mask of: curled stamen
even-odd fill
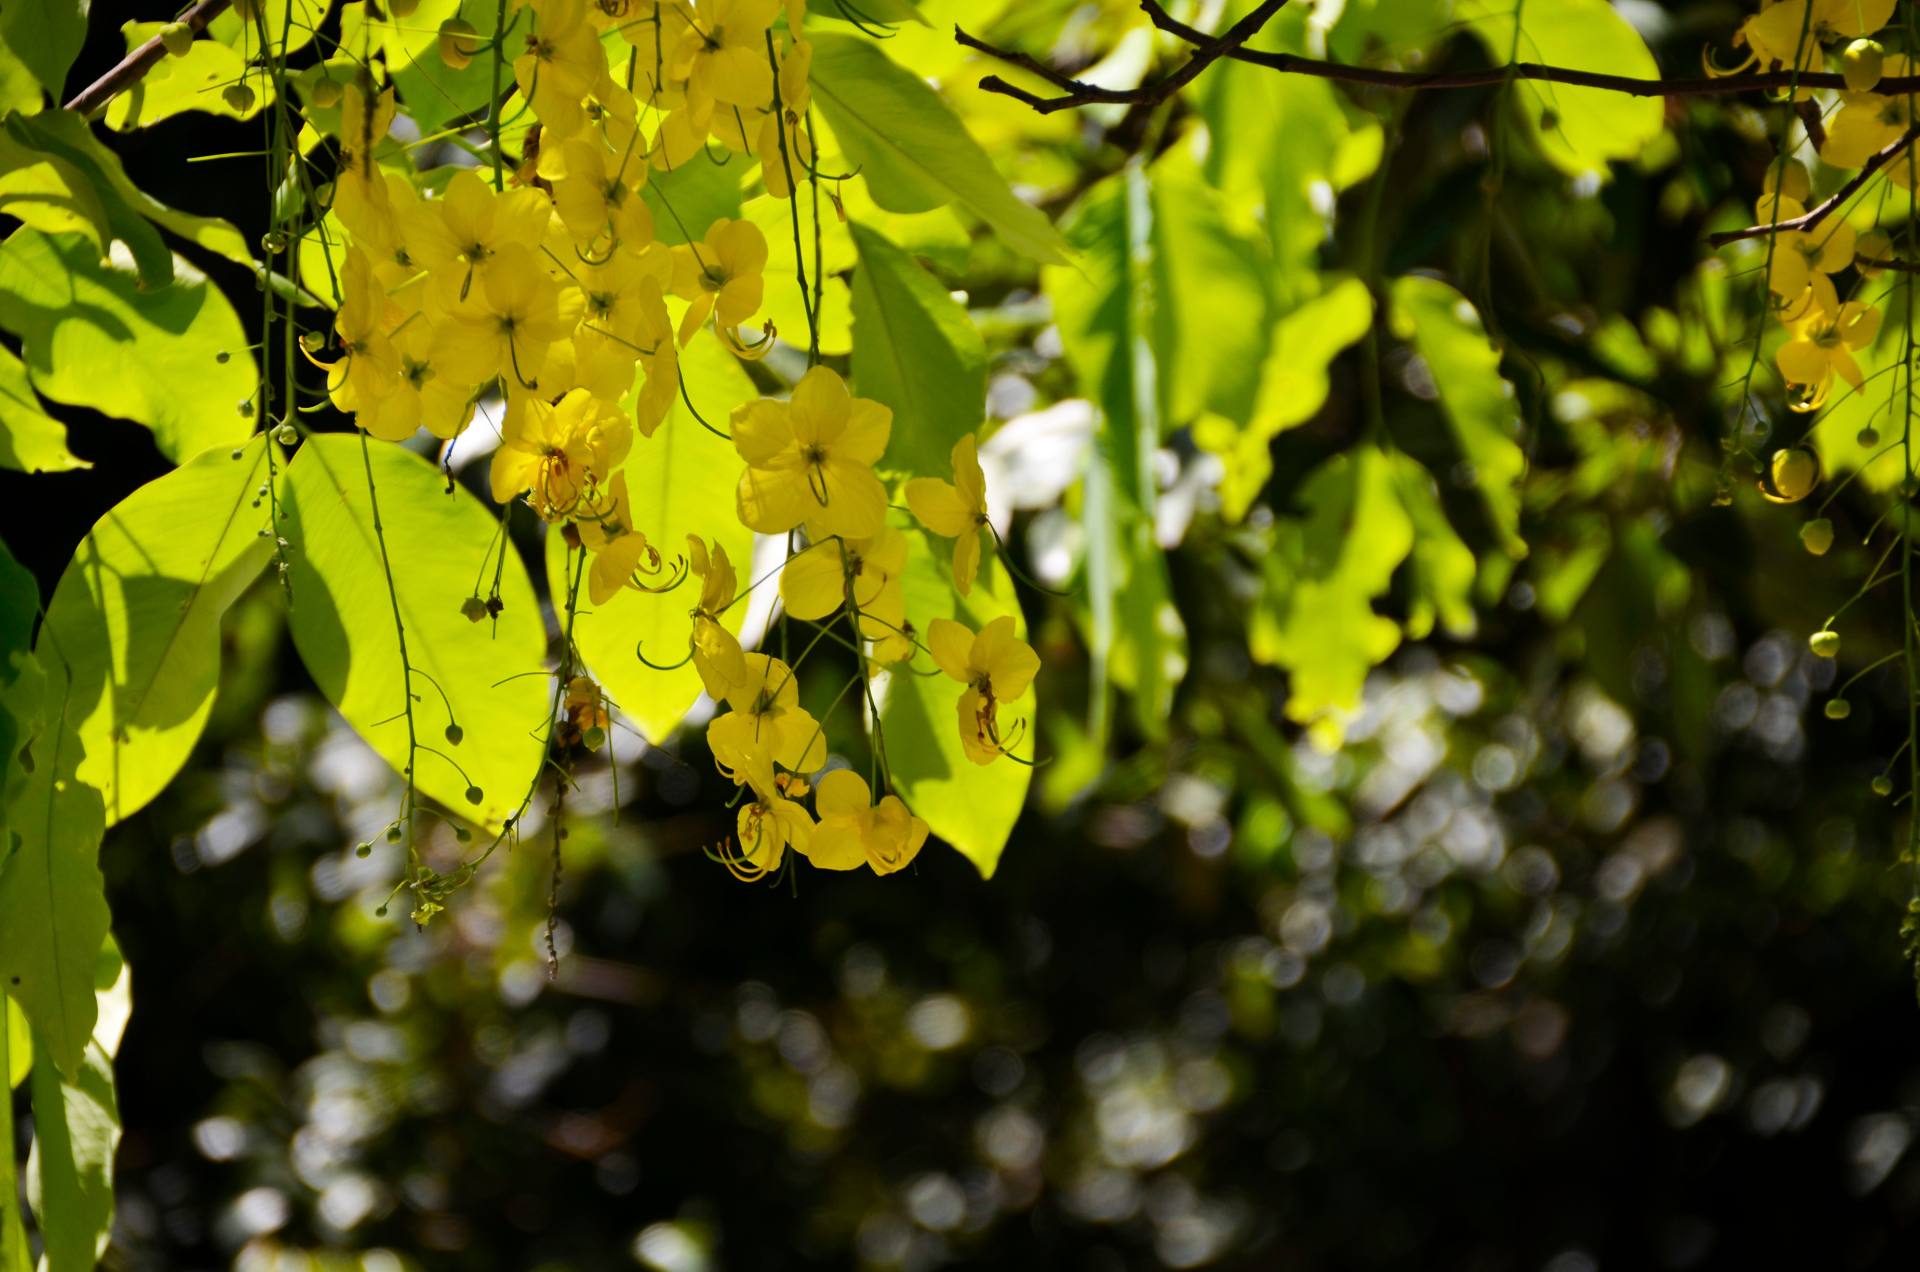
[[[654,663],[647,658],[642,650],[643,641],[636,644],[635,657],[645,666],[656,671],[673,671],[685,666],[693,660],[693,652],[690,647],[687,655],[676,663],[663,665]]]

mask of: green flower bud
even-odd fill
[[[1809,648],[1814,655],[1824,658],[1835,658],[1840,649],[1840,638],[1837,632],[1830,629],[1824,629],[1813,634],[1809,640]]]
[[[1847,719],[1851,713],[1850,703],[1841,697],[1829,700],[1825,705],[1824,713],[1828,719],[1837,721]]]
[[[1831,521],[1826,518],[1817,518],[1804,524],[1800,531],[1800,539],[1806,551],[1815,556],[1823,556],[1829,551],[1834,539],[1834,533]]]
[[[167,24],[160,30],[159,37],[167,52],[173,56],[184,57],[191,51],[195,37],[193,29],[185,22],[175,21]]]
[[[235,83],[223,90],[222,97],[226,105],[238,114],[245,114],[252,109],[257,98],[253,90],[245,84]]]
[[[1849,90],[1858,93],[1869,92],[1879,83],[1883,72],[1884,48],[1877,40],[1861,38],[1851,42],[1840,54],[1842,73]]]

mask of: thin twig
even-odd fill
[[[1862,188],[1882,168],[1911,148],[1916,139],[1920,139],[1920,121],[1911,126],[1894,141],[1871,156],[1862,167],[1830,196],[1799,216],[1735,231],[1726,231],[1708,236],[1707,243],[1716,248],[1738,241],[1783,232],[1812,230]]]
[[[67,102],[64,108],[87,117],[102,107],[114,97],[141,79],[166,53],[161,36],[157,35],[130,52],[117,64]],[[200,0],[177,19],[191,28],[196,36],[202,33],[208,24],[229,7],[231,0]]]
[[[1843,75],[1787,69],[1721,76],[1647,79],[1527,62],[1464,71],[1414,72],[1341,64],[1291,54],[1244,48],[1252,33],[1230,39],[1254,14],[1218,39],[1173,17],[1155,0],[1141,0],[1141,7],[1157,28],[1195,45],[1196,53],[1171,76],[1131,89],[1113,89],[1080,81],[1018,50],[1003,49],[956,29],[957,42],[1038,76],[1063,91],[1060,97],[1044,97],[992,75],[981,79],[980,88],[1016,99],[1045,114],[1094,104],[1153,105],[1190,80],[1214,60],[1224,57],[1278,72],[1384,88],[1411,91],[1497,87],[1515,79],[1590,88],[1639,97],[1678,98],[1724,96],[1799,88],[1846,89]],[[1874,91],[1889,96],[1920,91],[1920,74],[1882,79]]]
[[[956,26],[955,37],[959,43],[1033,72],[1063,90],[1063,95],[1046,99],[991,75],[981,81],[980,88],[1016,98],[1043,114],[1099,102],[1157,105],[1185,86],[1221,56],[1230,55],[1260,31],[1288,0],[1265,0],[1218,37],[1201,36],[1193,53],[1180,67],[1162,78],[1131,90],[1110,90],[1079,82],[1053,71],[1025,54],[1004,52],[972,37]]]

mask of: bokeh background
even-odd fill
[[[1533,427],[1526,515],[1534,554],[1485,605],[1475,637],[1411,642],[1374,676],[1344,748],[1325,753],[1283,720],[1284,677],[1248,657],[1248,616],[1299,478],[1361,432],[1363,357],[1340,358],[1326,409],[1275,445],[1272,481],[1243,525],[1217,516],[1219,463],[1179,436],[1163,452],[1163,542],[1190,658],[1162,738],[1121,710],[1109,745],[1089,754],[1086,651],[1072,599],[1024,596],[1046,668],[1034,798],[992,881],[937,843],[903,876],[801,874],[794,888],[743,887],[701,851],[728,831],[725,793],[696,741],[649,748],[626,730],[581,766],[555,915],[556,977],[545,954],[552,861],[543,847],[501,856],[427,930],[376,912],[397,876],[392,852],[354,853],[392,814],[396,780],[324,705],[285,644],[280,596],[269,578],[231,612],[219,705],[189,769],[166,795],[109,834],[102,858],[136,1006],[117,1065],[124,1123],[114,1269],[662,1269],[881,1267],[1601,1269],[1908,1265],[1920,1216],[1920,1009],[1899,929],[1913,885],[1903,810],[1869,790],[1906,734],[1897,667],[1865,676],[1844,722],[1821,715],[1837,670],[1804,640],[1862,576],[1857,540],[1878,507],[1837,501],[1842,547],[1816,563],[1795,542],[1798,518],[1749,494],[1714,502],[1728,424],[1722,358],[1695,349],[1702,326],[1731,349],[1760,318],[1748,292],[1714,320],[1703,309],[1703,231],[1741,223],[1771,149],[1755,103],[1674,105],[1676,148],[1583,191],[1516,152],[1489,207],[1488,93],[1419,99],[1388,156],[1376,240],[1391,266],[1469,280],[1490,250],[1497,319],[1543,370],[1507,365]],[[1083,412],[1044,304],[1006,254],[985,245],[943,264],[990,338],[1003,477],[1071,502]],[[165,466],[140,428],[68,412],[88,472],[31,479],[0,471],[0,532],[47,592],[92,520]],[[172,205],[266,226],[256,168],[180,158],[249,148],[254,128],[189,115],[117,144],[136,183]],[[1006,124],[995,152],[1053,215],[1155,137],[1117,116]],[[1131,6],[1043,2],[964,15],[1009,42],[1088,62],[1131,22]],[[1689,73],[1742,7],[1636,0],[1627,10],[1670,71]],[[1402,351],[1382,366],[1388,428],[1410,454],[1435,447],[1431,378]],[[1011,549],[1043,578],[1077,586],[1072,518],[1047,505],[1019,512]],[[1859,608],[1840,673],[1850,675],[1899,640],[1898,609]],[[75,84],[117,58],[119,17],[155,18],[151,6],[100,2]],[[945,82],[993,127],[1017,108],[966,95],[985,65],[953,56]],[[1353,254],[1358,190],[1343,200],[1328,260]],[[1441,35],[1428,44],[1452,66],[1485,61],[1478,44]],[[208,266],[237,297],[253,280]]]

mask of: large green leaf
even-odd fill
[[[13,352],[0,346],[0,466],[28,473],[68,471],[92,466],[70,453],[65,426],[45,412],[28,378],[26,367]]]
[[[247,12],[258,15],[258,22],[242,16],[238,6],[223,11],[208,24],[207,33],[211,40],[235,46],[257,56],[259,46],[258,26],[263,23],[273,48],[283,53],[294,53],[310,43],[326,19],[332,0],[258,0]]]
[[[66,159],[28,145],[16,136],[22,129],[16,125],[0,130],[0,214],[49,233],[79,233],[87,235],[102,256],[116,234],[107,206],[94,183],[82,169]],[[142,221],[134,227],[134,233],[153,233]],[[165,248],[153,237],[161,255]],[[171,270],[171,258],[166,259],[165,268]],[[129,219],[140,222],[136,214]]]
[[[667,672],[646,667],[636,655],[636,647],[657,665],[673,664],[685,657],[691,632],[690,612],[697,598],[697,578],[672,591],[653,595],[626,588],[601,606],[592,606],[582,586],[574,628],[575,644],[593,677],[651,743],[663,743],[701,694],[701,680],[691,664]],[[681,402],[651,438],[636,438],[625,468],[635,526],[670,560],[685,553],[689,533],[724,546],[744,589],[750,580],[753,536],[736,517],[735,490],[743,465],[727,443],[700,427]],[[708,420],[723,421],[732,407],[753,399],[757,392],[741,365],[710,332],[701,332],[680,356],[685,391]],[[557,613],[564,615],[568,589],[565,549],[558,535],[550,535],[547,554],[549,586]],[[738,634],[750,603],[743,598],[726,613],[727,626]]]
[[[891,61],[877,44],[859,37],[816,34],[811,72],[814,97],[850,161],[858,166],[876,203],[892,212],[923,212],[948,203],[960,205],[993,229],[1010,247],[1043,263],[1065,263],[1065,243],[1039,210],[1019,199],[948,105],[920,77]]]
[[[97,1022],[78,1073],[67,1078],[45,1065],[35,1065],[30,1089],[34,1112],[35,1138],[28,1169],[28,1193],[45,1247],[47,1272],[91,1272],[106,1246],[113,1216],[113,1163],[121,1135],[112,1065],[130,1008],[129,985],[123,960],[110,935],[98,951],[91,986],[95,994]]]
[[[239,50],[217,39],[197,39],[184,57],[167,55],[108,104],[103,120],[109,128],[121,131],[147,127],[185,112],[202,112],[237,119],[251,118],[272,103],[274,78],[259,69],[249,72],[247,60]],[[166,22],[126,22],[121,29],[129,52],[159,34]],[[230,85],[243,83],[254,95],[244,109],[236,109],[223,92]]]
[[[1031,778],[1031,767],[1004,757],[984,766],[967,758],[960,738],[957,705],[964,686],[946,676],[894,671],[879,682],[880,725],[895,792],[942,838],[971,861],[984,877],[991,877],[1021,810]],[[907,612],[922,633],[936,617],[955,619],[977,631],[995,618],[1011,614],[1024,638],[1024,625],[1008,573],[995,561],[982,561],[981,574],[966,599],[956,595],[943,551],[933,548],[922,531],[908,530],[909,556],[904,580]],[[1024,699],[1000,707],[1003,731],[1026,719],[1026,731],[1013,753],[1032,761],[1032,739],[1037,736],[1037,700],[1032,690]],[[916,652],[912,668],[920,672],[933,670],[929,656]]]
[[[102,793],[108,826],[130,816],[161,791],[185,762],[211,711],[220,668],[220,618],[271,557],[266,503],[257,492],[267,480],[266,438],[257,437],[238,452],[213,449],[138,489],[100,519],[76,550],[53,594],[39,646],[54,695],[64,695],[68,719],[87,753],[77,776]]]
[[[1265,563],[1265,589],[1249,630],[1249,647],[1256,660],[1286,668],[1291,679],[1287,716],[1309,726],[1316,743],[1335,747],[1343,736],[1346,719],[1359,707],[1366,674],[1400,645],[1400,624],[1373,611],[1372,601],[1386,592],[1394,572],[1413,548],[1414,528],[1397,495],[1393,460],[1379,449],[1363,447],[1336,455],[1307,478],[1299,495],[1307,517],[1280,523]]]
[[[844,273],[857,263],[848,226],[829,203],[823,203],[820,225],[820,268],[816,279],[813,202],[804,196],[796,200],[756,198],[745,203],[738,214],[760,227],[768,242],[768,258],[763,272],[766,284],[760,317],[774,322],[782,340],[804,349],[809,340],[807,307],[802,302],[796,271],[795,212],[798,220],[800,259],[807,273],[809,305],[817,284],[820,293],[819,346],[822,355],[837,356],[852,353],[852,308]]]
[[[342,7],[340,49],[358,51],[370,43],[384,50],[385,63],[401,101],[422,134],[434,132],[454,118],[484,113],[493,88],[492,56],[482,51],[461,71],[448,67],[437,52],[437,33],[444,22],[457,18],[472,26],[482,50],[493,35],[500,7],[497,0],[424,0],[404,19],[381,18],[382,7],[350,2]],[[520,45],[533,15],[529,8],[522,8],[509,20],[513,28],[505,36],[510,44]],[[502,89],[512,88],[511,61],[503,70]],[[293,0],[305,5],[313,0]]]
[[[10,845],[0,864],[0,978],[23,1008],[34,1027],[36,1052],[70,1077],[78,1075],[97,1014],[92,973],[110,919],[97,857],[106,822],[101,794],[74,775],[83,758],[78,735],[64,715],[66,699],[55,692],[48,697],[43,724],[21,764],[28,772],[10,801],[7,818]],[[60,679],[54,652],[44,651],[51,679]]]
[[[1428,276],[1407,276],[1395,281],[1392,288],[1396,333],[1411,340],[1424,359],[1442,404],[1502,546],[1513,557],[1525,556],[1526,546],[1519,532],[1520,499],[1518,485],[1526,467],[1526,456],[1516,438],[1521,423],[1512,386],[1499,375],[1499,355],[1489,342],[1473,304],[1452,287]]]
[[[739,172],[735,167],[718,165],[697,157],[673,170],[650,173],[641,193],[653,214],[657,240],[673,245],[703,238],[707,227],[720,217],[738,218],[743,214]],[[775,237],[768,234],[770,250]],[[780,285],[770,278],[770,286]]]
[[[256,391],[253,357],[237,315],[218,289],[184,260],[177,261],[172,283],[144,291],[133,272],[116,263],[102,263],[85,237],[19,230],[0,246],[0,323],[20,336],[34,388],[50,399],[130,419],[150,427],[161,450],[178,463],[210,448],[235,445],[252,433],[252,418],[239,410]]]
[[[10,49],[56,100],[62,96],[67,75],[85,40],[90,0],[27,0],[0,6],[0,49]]]
[[[855,390],[862,396],[879,400],[894,409],[895,425],[884,461],[901,474],[946,475],[954,442],[979,428],[984,420],[987,358],[984,342],[962,305],[921,265],[878,232],[855,223],[851,228],[859,259],[851,290],[855,335],[852,369]]]
[[[1454,15],[1480,38],[1497,64],[1513,60],[1648,79],[1659,79],[1660,69],[1642,37],[1608,0],[1535,0],[1521,8],[1522,0],[1458,0]],[[1516,88],[1520,111],[1546,158],[1569,174],[1604,176],[1610,161],[1635,157],[1662,130],[1664,105],[1659,97],[1635,97],[1598,89],[1521,81]],[[1515,16],[1520,15],[1516,39]]]
[[[291,593],[290,626],[297,649],[322,693],[383,758],[400,771],[409,757],[407,702],[395,604],[404,623],[407,658],[412,668],[413,726],[421,748],[414,780],[419,790],[459,814],[496,831],[521,806],[542,761],[540,738],[551,700],[542,669],[546,645],[543,621],[523,564],[509,542],[500,568],[497,519],[461,485],[451,487],[433,463],[398,445],[364,441],[359,435],[310,436],[285,471],[280,499],[289,547]],[[499,566],[502,609],[497,621],[472,623],[461,612],[469,596],[486,595]],[[373,507],[375,494],[394,588],[390,594]],[[470,785],[482,792],[477,805],[466,797]]]
[[[141,277],[150,287],[164,282],[170,276],[171,258],[162,250],[147,244],[151,229],[142,223],[147,222],[250,269],[256,265],[247,241],[231,223],[221,218],[199,216],[172,209],[139,189],[126,174],[121,159],[95,136],[85,121],[72,112],[56,110],[28,118],[16,115],[6,121],[7,132],[20,144],[61,159],[86,176],[114,228],[115,235],[124,239],[140,264]]]
[[[32,1272],[33,1265],[28,1246],[23,1215],[18,1200],[20,1195],[14,1150],[13,1091],[26,1079],[33,1064],[29,1025],[19,1007],[0,990],[0,1083],[0,1145],[6,1150],[0,1153],[0,1272]]]

